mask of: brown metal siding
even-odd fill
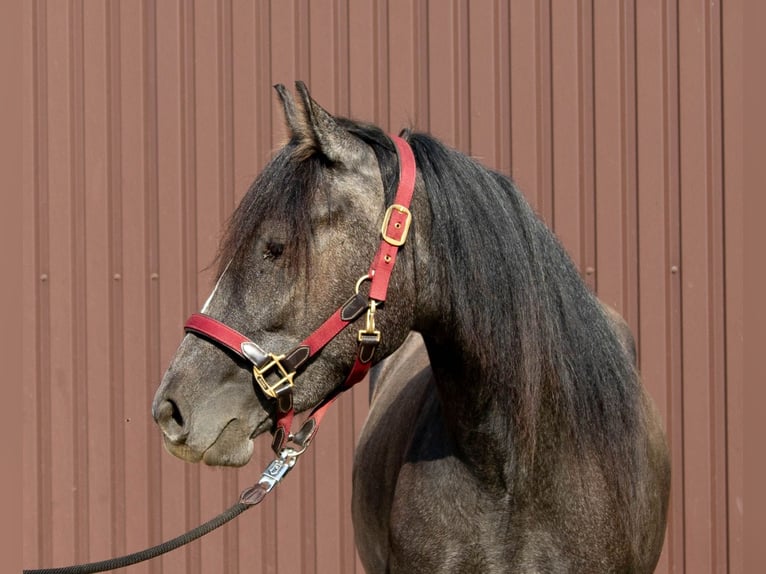
[[[148,411],[153,392],[180,339],[184,316],[200,306],[212,284],[212,261],[223,222],[285,134],[270,85],[306,79],[315,97],[329,110],[378,123],[391,132],[408,125],[432,132],[452,145],[513,176],[534,206],[556,231],[593,288],[627,317],[638,339],[643,378],[666,422],[673,458],[673,492],[667,542],[658,572],[742,572],[741,484],[742,298],[742,176],[731,161],[739,152],[741,54],[735,42],[741,31],[740,3],[696,0],[467,1],[349,0],[60,2],[24,3],[24,349],[34,359],[24,370],[24,565],[28,567],[103,558],[166,539],[220,511],[257,477],[270,452],[261,440],[250,467],[224,470],[188,465],[164,453]],[[332,411],[311,451],[271,500],[201,542],[131,572],[362,572],[354,552],[349,508],[353,443],[367,413],[367,390],[358,388]]]

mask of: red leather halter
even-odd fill
[[[243,334],[203,313],[195,313],[186,321],[185,330],[203,337],[227,348],[253,364],[253,372],[257,383],[266,396],[276,400],[277,417],[272,448],[281,456],[289,441],[296,444],[302,453],[314,437],[324,415],[339,394],[363,379],[370,367],[374,351],[380,340],[380,332],[376,330],[374,320],[376,307],[386,300],[388,286],[398,251],[406,240],[411,220],[410,205],[415,184],[416,170],[414,155],[406,140],[391,135],[398,151],[400,171],[399,183],[393,204],[386,211],[381,230],[382,240],[367,274],[357,282],[355,293],[326,321],[293,349],[283,355],[268,353]],[[344,383],[314,409],[295,436],[290,433],[294,412],[292,394],[296,372],[336,336],[365,312],[367,313],[365,328],[358,331],[358,345],[354,364]],[[360,295],[360,285],[370,280],[369,296]]]

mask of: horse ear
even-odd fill
[[[310,129],[306,125],[304,119],[298,115],[294,100],[291,94],[283,84],[276,84],[274,87],[281,101],[283,108],[287,125],[291,133],[291,137],[301,141],[305,141],[311,137]]]
[[[361,142],[338,124],[334,117],[312,99],[306,85],[301,81],[296,81],[296,88],[300,97],[305,116],[305,123],[309,126],[314,142],[315,148],[331,161],[338,163],[347,163],[357,158],[363,151]]]

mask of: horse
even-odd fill
[[[395,138],[373,125],[330,114],[313,99],[304,83],[296,82],[297,99],[282,85],[275,86],[284,111],[289,138],[253,182],[229,220],[219,248],[217,283],[201,311],[209,322],[241,335],[242,351],[190,325],[157,390],[151,409],[169,452],[187,461],[240,467],[250,461],[256,436],[272,431],[278,449],[292,439],[306,446],[283,420],[324,403],[343,389],[348,371],[355,369],[368,335],[377,333],[375,344],[365,347],[375,391],[354,457],[352,511],[356,545],[366,572],[653,572],[663,546],[670,482],[669,452],[660,420],[636,369],[634,341],[625,322],[590,291],[566,251],[510,179],[424,133],[406,129]],[[337,329],[319,351],[306,351],[300,341],[326,317],[341,314],[352,329]],[[383,245],[397,257],[382,301],[364,291],[380,274],[369,267]],[[414,159],[410,208],[395,204],[405,168],[404,149]],[[400,243],[386,231],[393,209],[401,231]],[[346,313],[349,293],[366,301],[360,310]]]

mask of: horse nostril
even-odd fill
[[[171,405],[172,409],[171,416],[174,421],[181,427],[183,427],[184,423],[183,417],[182,417],[179,409],[176,403],[172,400],[167,400]]]
[[[158,407],[155,411],[155,420],[169,440],[177,444],[182,443],[188,435],[188,431],[185,427],[185,422],[180,410],[176,402],[170,399],[165,399]]]

